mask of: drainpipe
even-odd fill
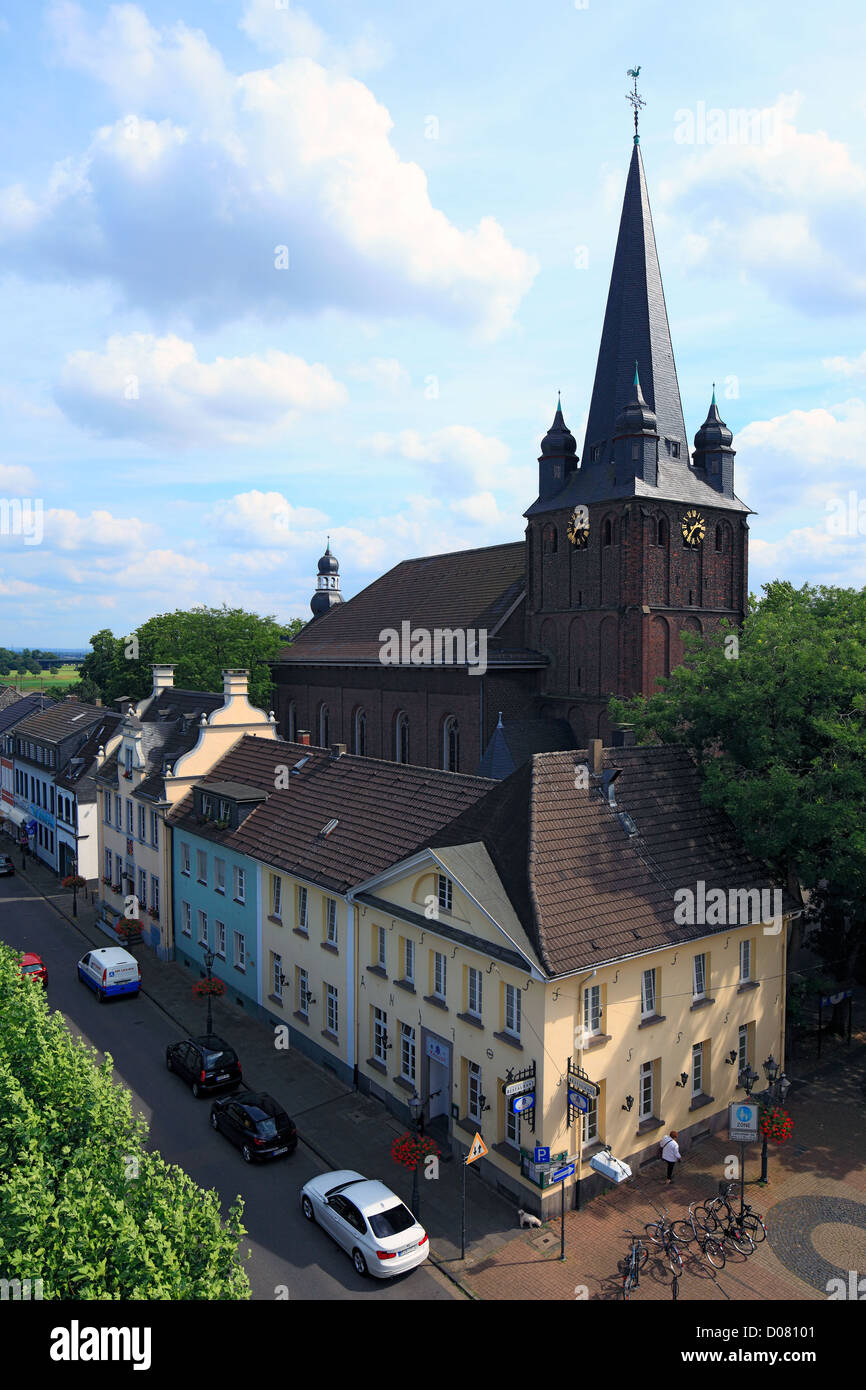
[[[579,1016],[581,1020],[580,1027],[581,1046],[579,1050],[579,1067],[583,1071],[583,1034],[582,1011],[583,1007],[582,994],[582,989],[585,982],[593,978],[597,973],[597,967],[593,969],[580,979],[578,987],[578,1006]],[[582,1116],[577,1119],[577,1173],[576,1196],[576,1210],[580,1211],[580,1186],[582,1179],[582,1140],[581,1136]]]

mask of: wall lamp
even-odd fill
[[[630,1112],[633,1106],[634,1102],[634,1097],[630,1095],[627,1095],[625,1104],[621,1106],[621,1109]]]
[[[688,1073],[682,1072],[680,1075],[680,1080],[675,1083],[677,1087],[684,1088],[688,1081]]]
[[[737,1054],[736,1050],[731,1050],[725,1059],[726,1064],[732,1065],[736,1062],[737,1058]]]

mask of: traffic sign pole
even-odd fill
[[[560,1258],[561,1262],[565,1260],[565,1179],[560,1184],[561,1196],[561,1227]]]
[[[463,1162],[462,1185],[462,1200],[461,1223],[461,1261],[465,1260],[466,1222],[466,1203],[467,1199],[466,1186],[466,1179],[467,1163],[465,1158]]]

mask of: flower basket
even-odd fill
[[[115,933],[122,939],[127,940],[133,935],[141,932],[142,924],[140,920],[136,918],[128,918],[122,915],[115,924]]]
[[[61,885],[64,889],[82,888],[86,886],[86,878],[76,874],[70,874],[62,880]]]
[[[418,1136],[410,1132],[406,1132],[394,1139],[391,1148],[391,1158],[397,1163],[413,1171],[418,1167],[422,1167],[427,1156],[439,1156],[440,1151],[434,1141],[426,1136]]]
[[[787,1141],[793,1130],[793,1120],[787,1112],[776,1106],[771,1106],[761,1110],[760,1125],[760,1133],[770,1142],[780,1145]]]
[[[192,990],[194,997],[199,998],[203,998],[209,995],[212,997],[222,997],[225,993],[226,987],[223,981],[215,977],[209,979],[205,978],[193,983]]]

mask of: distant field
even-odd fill
[[[76,682],[80,679],[79,669],[70,663],[59,667],[54,667],[39,674],[11,672],[7,675],[0,676],[0,684],[13,685],[20,690],[27,691],[44,689],[59,692],[65,687]]]

